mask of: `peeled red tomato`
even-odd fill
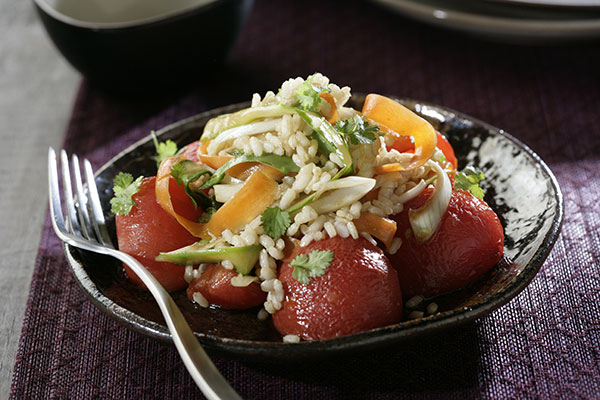
[[[299,250],[299,254],[308,254],[314,250],[332,250],[335,257],[322,276],[310,279],[309,284],[302,284],[292,277],[293,268],[286,262],[280,267],[279,278],[283,285],[285,296],[281,309],[273,315],[274,325],[282,335],[293,334],[308,340],[322,339],[360,332],[400,322],[402,315],[402,297],[397,274],[382,251],[363,238],[358,239],[334,237],[314,242]]]
[[[183,228],[173,217],[166,213],[156,201],[155,190],[155,177],[143,179],[139,192],[132,197],[136,204],[128,215],[116,215],[116,222],[118,245],[120,250],[133,256],[141,262],[168,291],[178,290],[187,287],[184,277],[185,267],[169,263],[155,261],[155,257],[161,252],[171,251],[191,244],[199,240]],[[172,180],[170,184],[170,192],[175,209],[181,214],[191,219],[196,219],[200,211],[195,209],[182,188]],[[144,286],[141,281],[129,268],[125,267],[128,278],[139,286]]]
[[[389,255],[392,265],[397,269],[403,294],[407,297],[415,295],[431,296],[452,291],[466,286],[479,278],[499,261],[503,254],[504,234],[500,221],[492,209],[482,200],[463,190],[453,190],[447,211],[438,228],[431,238],[423,243],[417,243],[410,231],[410,224],[408,218],[408,210],[421,207],[432,193],[432,189],[427,189],[412,201],[406,203],[404,212],[392,217],[397,223],[397,234],[404,243],[394,255]]]
[[[240,310],[255,307],[263,303],[266,299],[267,294],[261,290],[260,285],[254,282],[247,286],[243,287],[236,287],[231,284],[231,279],[239,274],[233,270],[229,270],[225,268],[220,264],[209,264],[204,270],[200,276],[191,283],[187,290],[188,299],[193,300],[194,292],[199,292],[210,304],[219,306],[224,309],[236,309]]]
[[[195,162],[199,161],[197,154],[198,147],[200,146],[201,142],[198,140],[186,145],[181,154],[185,158]]]

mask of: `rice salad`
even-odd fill
[[[402,318],[402,295],[396,265],[409,261],[408,272],[414,263],[399,252],[408,241],[411,248],[429,244],[450,207],[456,207],[457,189],[468,189],[470,197],[460,200],[469,214],[469,208],[483,210],[481,203],[497,218],[481,199],[478,183],[484,176],[478,169],[458,173],[456,159],[449,143],[426,121],[394,100],[375,94],[367,95],[361,111],[345,106],[352,95],[349,87],[339,87],[322,74],[316,73],[304,79],[299,77],[284,81],[277,93],[254,94],[249,108],[216,117],[206,123],[201,138],[178,151],[173,142],[159,143],[155,137],[158,171],[156,177],[134,180],[131,176],[115,178],[115,198],[110,202],[117,217],[117,233],[120,248],[138,240],[130,227],[142,226],[135,213],[142,209],[140,187],[148,186],[149,194],[171,218],[164,233],[149,231],[151,235],[171,234],[177,230],[178,240],[147,253],[158,254],[150,262],[161,273],[178,274],[181,267],[182,284],[169,285],[168,290],[176,290],[187,284],[188,297],[201,307],[217,306],[226,309],[248,309],[262,304],[257,318],[264,320],[273,314],[275,325],[286,342],[341,335],[397,322]],[[339,317],[336,302],[347,302],[357,309],[355,296],[368,296],[375,305],[378,297],[387,297],[387,304],[372,307],[392,310],[383,319],[347,330]],[[315,317],[326,330],[316,336],[297,329],[295,325],[310,324]],[[494,240],[489,252],[497,263],[497,232],[488,236]],[[465,270],[470,281],[483,273]],[[353,280],[354,289],[335,287]],[[435,271],[429,281],[437,285],[440,275]],[[479,261],[468,257],[469,266],[480,265]],[[437,312],[435,303],[430,305],[425,313]],[[188,213],[182,212],[181,203],[187,203]],[[410,283],[415,280],[410,276],[404,280]],[[421,286],[425,295],[429,286]],[[456,285],[465,285],[463,278]]]
[[[315,129],[327,120],[321,115],[312,126],[297,112],[287,112],[280,116],[255,120],[250,124],[261,125],[258,129],[242,135],[232,134],[230,139],[210,143],[207,147],[207,156],[231,156],[231,150],[260,157],[269,154],[289,157],[299,169],[296,175],[285,175],[278,184],[276,197],[269,206],[289,210],[302,199],[315,195],[314,200],[298,209],[285,233],[285,237],[299,240],[299,246],[304,247],[314,241],[337,236],[358,239],[360,235],[377,246],[377,241],[370,233],[358,230],[353,221],[366,212],[384,217],[402,212],[404,203],[415,197],[426,187],[425,180],[429,178],[432,171],[432,162],[404,171],[376,174],[376,167],[412,159],[414,154],[387,149],[396,138],[392,135],[385,135],[379,129],[373,141],[355,144],[347,142],[355,172],[335,179],[346,165],[336,152],[326,154],[319,150],[319,141],[314,137]],[[258,245],[262,246],[258,264],[253,273],[231,280],[233,286],[245,286],[250,282],[258,280],[263,291],[269,293],[263,309],[270,314],[280,310],[284,295],[281,282],[277,278],[277,263],[284,258],[285,242],[283,236],[273,240],[265,231],[259,214],[241,230],[224,229],[221,237],[212,237],[206,248],[240,247]],[[318,110],[327,108],[328,115],[338,113],[339,122],[362,116],[355,110],[345,106],[351,95],[351,89],[346,86],[341,88],[319,72],[305,79],[299,77],[285,81],[277,94],[269,90],[263,97],[256,93],[252,97],[251,109],[259,109],[275,105],[294,107],[302,106],[299,99],[308,86],[318,93],[330,93],[333,103],[322,101]],[[242,183],[238,180],[226,177],[221,184],[214,186],[211,194],[216,194],[217,201],[225,202],[233,196]],[[203,264],[198,267],[188,266],[185,275],[188,283],[202,272]],[[395,237],[387,250],[393,255],[402,245],[401,237]],[[218,118],[214,124],[208,123],[204,134],[214,135],[210,130],[219,123]],[[194,298],[199,305],[209,306],[198,292]],[[437,149],[430,160],[435,161],[442,158],[442,153]],[[234,269],[233,263],[226,260],[221,263],[225,268]],[[371,200],[364,199],[369,192],[378,193]],[[266,318],[265,312],[259,312],[260,318]]]

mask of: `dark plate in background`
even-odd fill
[[[525,145],[501,130],[462,114],[440,106],[404,99],[402,103],[426,118],[441,132],[446,135],[456,151],[460,169],[467,165],[477,165],[485,171],[486,179],[482,185],[486,193],[485,201],[497,212],[505,230],[505,258],[490,272],[470,287],[436,299],[441,311],[435,315],[357,334],[332,339],[292,344],[284,343],[270,321],[259,321],[256,316],[258,310],[232,311],[198,308],[186,298],[184,292],[175,292],[173,296],[201,342],[206,348],[230,355],[265,360],[305,359],[376,347],[438,331],[478,318],[500,307],[519,293],[531,280],[542,265],[558,235],[563,216],[563,200],[557,181],[545,163]],[[98,308],[125,326],[152,337],[167,341],[172,340],[158,308],[149,294],[136,288],[124,278],[120,263],[110,258],[65,246],[65,253],[79,285]],[[104,210],[110,210],[109,201],[112,195],[112,179],[120,171],[147,176],[155,175],[154,148],[149,136],[125,150],[100,169],[96,179]],[[161,140],[172,139],[181,146],[198,139],[206,122],[212,117],[249,106],[245,103],[209,111],[168,126],[157,132]],[[362,105],[364,95],[354,95],[351,101],[357,109]],[[114,238],[114,218],[110,216],[107,222]]]

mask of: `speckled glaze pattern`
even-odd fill
[[[477,165],[485,171],[486,179],[482,185],[486,193],[485,200],[497,213],[505,230],[505,256],[492,271],[466,289],[436,298],[441,311],[434,315],[356,334],[337,338],[292,344],[283,343],[270,320],[260,321],[255,317],[258,310],[234,311],[199,308],[190,302],[183,291],[172,294],[203,345],[225,355],[258,358],[268,361],[314,358],[351,351],[364,350],[430,333],[478,318],[505,304],[522,290],[538,271],[558,236],[563,214],[563,198],[555,177],[543,161],[529,148],[502,130],[447,108],[407,99],[398,100],[428,120],[449,139],[456,152],[460,169],[467,165]],[[78,283],[94,304],[108,315],[131,329],[161,340],[171,340],[158,309],[150,295],[136,288],[125,279],[120,264],[109,258],[76,250],[66,246],[65,253]],[[108,211],[113,178],[119,170],[146,176],[155,175],[156,165],[150,157],[155,152],[151,139],[145,138],[115,157],[98,171],[96,179],[104,209]],[[165,127],[157,133],[162,140],[171,139],[182,145],[198,139],[205,123],[212,117],[249,106],[243,103],[209,111]],[[353,107],[360,107],[365,96],[353,95]],[[114,237],[114,218],[108,216],[109,227]]]

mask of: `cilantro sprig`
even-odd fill
[[[132,196],[136,194],[140,189],[143,177],[141,176],[134,180],[132,174],[121,172],[113,179],[113,188],[114,196],[110,201],[112,212],[117,215],[126,215],[130,213],[135,204]]]
[[[309,76],[302,84],[298,89],[296,93],[296,98],[299,104],[299,107],[305,110],[317,113],[321,112],[320,111],[321,103],[323,100],[319,95],[322,93],[329,93],[330,89],[326,88],[326,87],[314,86],[312,82],[313,80],[313,76]]]
[[[299,255],[289,264],[294,267],[292,273],[292,277],[302,284],[308,284],[311,278],[319,277],[324,274],[326,270],[330,265],[334,258],[334,253],[330,250],[314,250],[309,253],[309,255],[303,254]]]
[[[291,219],[289,213],[280,209],[277,205],[276,207],[267,208],[263,213],[261,217],[262,225],[264,230],[267,235],[274,239],[278,239],[280,237],[284,234],[291,223]]]
[[[457,173],[455,179],[455,188],[458,189],[467,190],[475,196],[479,198],[483,198],[485,193],[484,193],[483,189],[479,186],[479,182],[486,178],[485,177],[484,173],[478,168],[472,166],[468,166],[462,171]]]
[[[346,135],[352,145],[369,144],[375,140],[380,130],[379,126],[370,124],[359,115],[356,115],[352,118],[336,122],[335,128]]]
[[[166,158],[170,157],[175,156],[178,150],[177,145],[175,142],[169,139],[164,142],[159,142],[153,130],[151,133],[156,152],[156,156],[153,157],[157,164],[157,167],[159,167],[162,161]]]

